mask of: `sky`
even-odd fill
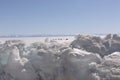
[[[86,34],[93,34],[120,33],[120,0],[0,0],[0,34],[10,34],[8,35],[13,34],[79,34],[77,33]]]

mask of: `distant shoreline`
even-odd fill
[[[72,36],[76,36],[74,35],[31,35],[27,36],[21,35],[10,35],[6,36],[0,36],[0,38],[23,38],[36,37],[63,37]]]
[[[31,35],[21,35],[17,34],[19,35],[0,35],[0,38],[19,38],[32,37],[61,37],[74,36],[78,34],[73,34],[63,35],[65,34],[61,35],[63,34],[59,35],[53,35],[49,34],[51,35],[47,34],[39,34],[33,35],[35,34]],[[108,35],[106,34],[91,34],[94,35]]]

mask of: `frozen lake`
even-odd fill
[[[51,41],[56,41],[60,43],[66,42],[70,42],[74,40],[76,38],[73,36],[59,36],[61,37],[57,36],[59,37],[24,37],[10,38],[0,38],[0,42],[4,43],[5,41],[10,40],[21,40],[26,43],[28,44],[31,43],[38,42]]]

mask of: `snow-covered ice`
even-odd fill
[[[103,37],[91,35],[79,35],[75,37],[74,36],[60,37],[38,37],[18,38],[0,38],[0,80],[120,80],[120,36],[115,34],[110,34],[104,37]]]

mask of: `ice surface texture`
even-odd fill
[[[78,35],[75,40],[70,43],[59,43],[55,41],[51,41],[39,42],[33,43],[28,46],[23,41],[19,40],[9,40],[4,43],[0,43],[0,80],[120,80],[120,37],[117,35],[112,35],[110,34],[103,38],[101,38],[96,36],[86,35]]]

